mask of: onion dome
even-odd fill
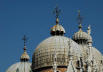
[[[64,35],[65,34],[65,30],[62,25],[59,24],[59,17],[58,19],[60,11],[57,6],[54,11],[56,15],[56,25],[54,25],[51,29],[51,33],[50,31],[51,35],[55,36],[53,35]]]
[[[52,67],[52,66],[54,62],[54,58],[55,48],[56,50],[56,55],[57,61],[56,62],[57,66],[67,67],[68,63],[68,52],[69,48],[68,41],[71,41],[71,44],[70,42],[73,54],[73,59],[76,60],[77,58],[78,57],[82,54],[80,46],[72,40],[66,37],[62,36],[52,36],[48,38],[43,41],[39,44],[35,50],[35,51],[32,57],[32,70],[35,70],[33,71],[37,70],[37,71],[41,69],[42,68],[48,67]]]
[[[31,67],[31,63],[29,61],[30,57],[29,59],[29,56],[26,51],[26,47],[25,43],[26,39],[24,35],[23,41],[24,39],[24,52],[21,56],[20,58],[20,62],[18,62],[12,65],[8,68],[6,72],[32,72]]]
[[[80,10],[78,16],[79,23],[78,21],[79,25],[78,29],[79,27],[79,29],[80,30],[73,35],[73,40],[77,42],[78,43],[83,43],[87,44],[88,40],[91,40],[92,42],[92,37],[90,35],[90,27],[88,27],[88,33],[84,32],[82,29],[82,22],[81,24],[82,17],[80,15]]]
[[[65,34],[65,30],[62,25],[59,24],[59,19],[57,17],[56,21],[56,25],[54,25],[51,29],[51,35],[64,35]]]
[[[73,35],[73,40],[77,41],[75,40],[82,40],[80,39],[87,40],[88,40],[88,35],[85,31],[84,33],[81,29]]]
[[[92,42],[92,37],[85,32],[81,29],[73,35],[73,40],[77,42],[78,43],[82,43],[85,42],[83,43]]]

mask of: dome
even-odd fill
[[[59,24],[59,20],[60,19],[56,18],[56,25],[54,25],[51,29],[51,35],[64,35],[65,34],[65,30],[62,25]]]
[[[10,66],[6,72],[31,72],[31,63],[29,62],[16,62],[18,63],[11,65],[13,66]]]
[[[88,35],[85,31],[84,33],[81,29],[73,35],[73,40],[85,39],[84,40],[92,39],[90,35]]]
[[[10,66],[6,72],[31,72],[31,63],[29,62],[29,58],[30,59],[28,54],[27,54],[25,46],[24,47],[24,52],[21,56],[20,58],[20,62],[18,62]]]
[[[73,35],[73,40],[77,42],[78,40],[82,40],[86,41],[87,44],[88,40],[90,42],[92,42],[92,37],[88,34],[85,32],[81,30],[83,29],[81,29]]]
[[[67,66],[68,64],[68,57],[69,49],[70,45],[69,47],[68,42],[70,41],[71,48],[73,53],[73,57],[75,61],[76,60],[78,56],[79,58],[82,53],[80,49],[79,45],[72,40],[66,37],[62,36],[52,36],[48,38],[43,41],[39,44],[35,50],[35,51],[32,58],[32,68],[33,70],[45,67],[48,67],[53,65],[53,61],[54,53],[54,51],[55,53],[54,48],[56,49],[57,59],[57,66]]]
[[[78,43],[83,43],[87,44],[87,42],[92,42],[92,37],[90,35],[91,29],[89,25],[88,29],[88,33],[84,32],[82,29],[82,18],[80,14],[80,9],[78,12],[78,21],[79,27],[78,25],[79,31],[74,34],[72,38],[74,38],[72,39]]]
[[[55,25],[51,28],[51,31],[61,31],[65,33],[65,30],[62,25],[57,24]]]
[[[18,62],[10,66],[6,72],[32,72],[31,67],[31,63],[29,61],[30,58],[26,51],[26,46],[25,42],[26,44],[26,39],[25,34],[23,39],[24,41],[24,48],[23,49],[24,51],[20,58],[20,62]]]
[[[97,62],[98,61],[99,61],[99,65],[102,59],[102,55],[99,51],[98,49],[97,51],[97,49],[93,47],[92,52],[93,55]]]

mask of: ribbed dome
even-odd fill
[[[21,56],[20,58],[20,62],[17,62],[17,63],[10,66],[6,72],[31,72],[31,63],[29,61],[30,57],[29,59],[29,56],[26,51],[25,46],[24,48],[24,52]]]
[[[37,46],[37,48],[36,48],[32,58],[32,68],[33,70],[38,69],[44,67],[48,67],[53,65],[54,50],[54,47],[56,49],[57,59],[57,65],[60,66],[67,66],[68,64],[68,58],[69,48],[68,41],[70,41],[71,46],[74,57],[74,60],[76,60],[78,56],[79,58],[82,53],[80,49],[79,45],[70,39],[66,37],[62,36],[52,36],[46,39]]]
[[[29,62],[17,62],[19,63],[14,64],[8,68],[9,69],[5,72],[32,72],[31,69],[31,63]]]

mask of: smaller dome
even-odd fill
[[[10,66],[6,72],[31,72],[31,63],[29,62],[16,62],[18,63],[11,65],[13,66]]]
[[[75,41],[80,40],[84,40],[88,42],[92,42],[92,37],[88,34],[85,32],[81,30],[83,29],[81,29],[73,35],[73,40]]]
[[[20,62],[18,62],[10,66],[6,72],[31,72],[32,71],[31,68],[31,63],[29,61],[30,58],[26,51],[26,46],[24,46],[24,52],[21,56],[20,58]]]
[[[82,39],[89,40],[87,39],[92,39],[90,35],[88,35],[85,31],[84,33],[81,29],[73,35],[73,39],[75,40]]]
[[[64,35],[65,34],[65,30],[62,25],[59,24],[59,19],[57,17],[56,21],[56,25],[54,25],[51,29],[51,35]]]
[[[31,63],[29,61],[30,58],[26,51],[26,47],[25,42],[26,44],[26,39],[25,34],[23,38],[24,42],[24,49],[23,47],[24,52],[21,56],[20,58],[20,62],[18,62],[10,66],[6,72],[32,72],[31,67]]]
[[[61,26],[63,25],[56,24],[58,25],[54,25],[51,29],[51,31],[61,31],[65,33],[65,29]]]

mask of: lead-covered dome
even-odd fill
[[[48,38],[43,41],[39,44],[35,50],[35,51],[32,58],[32,68],[33,70],[45,67],[49,67],[53,65],[53,59],[55,50],[56,48],[57,60],[57,66],[67,66],[68,64],[68,59],[69,47],[68,43],[70,40],[70,43],[74,57],[74,61],[75,59],[76,61],[77,57],[80,57],[81,53],[82,55],[79,45],[72,40],[66,37],[62,36],[52,36]]]

